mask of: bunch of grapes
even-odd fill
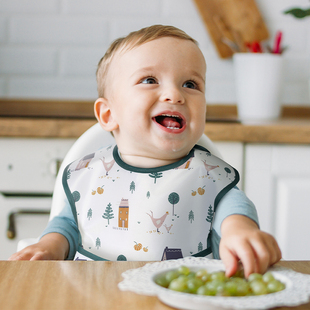
[[[163,287],[176,291],[194,294],[210,296],[248,296],[263,295],[278,292],[285,289],[285,284],[275,278],[271,272],[267,272],[264,274],[252,273],[246,280],[242,272],[238,272],[234,276],[227,278],[224,271],[219,271],[210,273],[204,269],[199,270],[196,272],[192,271],[186,266],[181,266],[177,269],[168,271],[155,278],[155,283]]]

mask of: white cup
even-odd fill
[[[235,53],[233,56],[233,61],[235,74],[236,90],[238,113],[239,120],[266,120],[275,119],[279,117],[281,113],[281,109],[280,98],[282,82],[282,58],[280,54],[264,53]]]

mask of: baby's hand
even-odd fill
[[[53,255],[46,249],[39,244],[41,243],[36,243],[25,248],[18,252],[13,254],[8,260],[52,260]]]
[[[42,237],[39,242],[29,246],[18,252],[12,255],[8,260],[31,260],[29,261],[38,260],[62,260],[66,258],[68,253],[69,248],[69,244],[67,240],[63,235],[56,233],[51,233]]]
[[[229,277],[233,275],[238,269],[239,259],[243,265],[245,277],[248,277],[252,272],[264,273],[268,267],[279,261],[282,257],[281,252],[277,243],[273,236],[260,230],[259,229],[254,221],[242,215],[231,215],[224,220],[221,227],[222,236],[219,248],[219,252],[226,269],[226,276]]]

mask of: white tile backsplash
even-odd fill
[[[0,47],[0,74],[7,74],[11,75],[15,74],[26,75],[32,76],[30,75],[43,74],[50,75],[56,73],[56,52],[55,48],[51,48],[17,47]]]
[[[96,48],[98,47],[90,48],[84,47],[82,48],[71,48],[65,49],[61,51],[60,60],[60,74],[67,77],[72,76],[77,76],[94,77],[97,69],[97,65],[103,54],[108,47]]]
[[[195,19],[199,19],[199,13],[192,1],[182,1],[182,5],[180,5],[180,1],[178,0],[164,0],[162,8],[164,16],[173,17],[178,17]]]
[[[114,1],[108,0],[63,0],[64,6],[63,4],[64,12],[69,15],[74,14],[85,15],[100,16],[104,18],[116,18],[120,16],[127,17],[134,17],[139,18],[143,17],[160,16],[162,6],[159,0],[155,1],[145,0],[112,0]]]
[[[88,46],[89,43],[96,46],[107,43],[108,31],[108,23],[103,19],[98,17],[94,18],[89,16],[81,17],[73,16],[75,17],[61,16],[57,15],[44,17],[42,15],[38,16],[26,17],[13,17],[10,24],[10,43],[33,44],[37,44],[42,46],[44,44],[49,45],[51,44],[60,45],[60,48],[72,45],[77,45]]]
[[[206,58],[208,69],[206,81],[206,98],[209,103],[225,103],[232,104],[236,102],[232,60],[224,60],[219,57],[193,1],[189,0],[53,0],[46,1],[38,0],[0,0],[0,97],[79,99],[96,99],[96,87],[95,76],[96,66],[111,41],[132,31],[154,24],[169,24],[179,27],[197,40]],[[287,49],[283,56],[285,60],[282,102],[288,105],[310,105],[308,81],[310,77],[310,17],[299,19],[283,14],[286,9],[294,7],[309,8],[310,4],[309,0],[256,0],[270,33],[269,45],[273,44],[275,33],[279,30],[283,30],[283,44]]]
[[[23,14],[42,13],[55,13],[59,12],[60,5],[59,7],[60,0],[50,0],[46,1],[30,0],[1,0],[0,3],[0,12],[3,13],[16,14],[20,14],[25,15]]]
[[[1,17],[0,15],[0,44],[4,44],[7,38],[7,19],[5,17]]]
[[[95,77],[79,77],[65,78],[56,76],[51,78],[45,77],[14,77],[9,80],[8,91],[8,97],[25,98],[35,98],[39,99],[44,98],[58,99],[60,98],[65,99],[86,100],[96,98],[96,82]]]

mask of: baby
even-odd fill
[[[170,259],[188,256],[205,256],[212,252],[214,257],[222,259],[226,268],[226,275],[231,276],[238,269],[238,261],[242,262],[246,276],[253,272],[265,272],[268,267],[281,259],[281,252],[273,236],[259,230],[255,208],[246,196],[235,187],[239,179],[238,172],[231,166],[196,144],[204,132],[206,111],[205,88],[206,63],[196,41],[180,30],[171,26],[156,25],[131,33],[126,37],[114,41],[98,65],[97,76],[99,98],[95,103],[95,115],[103,129],[113,133],[117,144],[99,150],[69,165],[64,171],[63,186],[69,203],[67,209],[50,222],[39,242],[13,255],[10,260],[69,259],[115,260],[135,260],[146,261]],[[98,195],[93,189],[99,188]]]

